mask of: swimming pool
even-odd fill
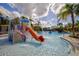
[[[11,45],[6,45],[0,46],[0,55],[9,55],[13,56],[15,55],[19,55],[22,56],[20,55],[27,56],[25,55],[32,56],[51,56],[55,55],[56,57],[56,55],[61,56],[73,55],[74,53],[72,46],[69,42],[65,40],[60,38],[60,36],[63,36],[63,34],[68,34],[66,33],[62,33],[54,32],[50,32],[46,31],[48,32],[44,31],[46,32],[39,32],[39,34],[44,36],[45,40],[46,41],[41,44],[34,39],[33,38],[31,39],[27,39],[25,43],[19,43]]]

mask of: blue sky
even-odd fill
[[[10,11],[15,11],[15,9],[11,7],[8,3],[0,3],[0,7],[1,6]]]

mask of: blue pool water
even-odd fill
[[[1,45],[0,48],[0,55],[13,55],[11,56],[16,55],[22,55],[26,56],[27,55],[32,56],[30,55],[36,56],[40,56],[38,55],[43,56],[51,56],[56,55],[60,56],[63,55],[61,56],[73,55],[74,53],[72,46],[69,42],[65,40],[60,38],[60,36],[63,36],[63,34],[67,34],[68,33],[64,33],[52,32],[39,32],[39,34],[44,36],[45,40],[46,41],[41,44],[34,39],[33,38],[31,39],[26,39],[26,42],[24,43],[19,43],[11,45],[7,44],[8,45],[4,44],[6,45]]]

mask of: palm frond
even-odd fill
[[[79,15],[79,4],[76,4],[75,7],[75,13],[78,17]]]
[[[70,16],[70,12],[66,9],[62,11],[58,14],[58,16],[60,19],[64,19],[65,20],[66,19],[69,14]]]

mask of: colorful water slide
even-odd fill
[[[39,35],[31,28],[27,26],[20,26],[18,27],[20,30],[25,29],[25,31],[27,31],[32,35],[33,39],[34,37],[37,41],[44,42],[44,40],[43,36]],[[22,36],[25,36],[21,31],[17,30],[15,31]]]
[[[37,41],[44,42],[44,40],[43,36],[39,35],[31,28],[26,26],[25,29],[27,31],[33,36],[33,39],[34,37]]]

